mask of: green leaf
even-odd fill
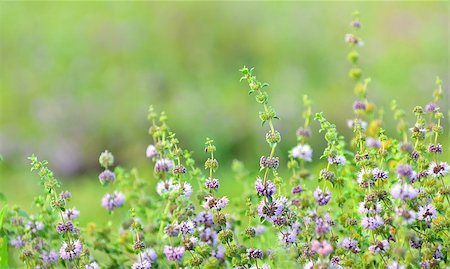
[[[8,241],[7,237],[3,237],[5,238],[0,238],[1,245],[0,250],[0,269],[7,269],[9,268],[8,263]]]
[[[6,215],[7,209],[7,205],[5,205],[0,212],[0,231],[2,231],[3,227],[4,216]]]

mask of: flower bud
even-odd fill
[[[110,166],[112,166],[114,162],[114,156],[109,151],[105,150],[106,151],[102,152],[99,158],[99,161],[100,165],[106,169]]]

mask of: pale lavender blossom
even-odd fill
[[[206,225],[204,226],[209,226],[213,225],[213,214],[210,212],[202,211],[204,212],[200,212],[197,214],[196,221],[197,225],[201,223],[204,224]]]
[[[317,203],[321,206],[328,204],[331,198],[331,192],[329,191],[323,191],[318,187],[317,187],[313,194]]]
[[[78,240],[74,240],[76,241],[73,241],[69,244],[66,242],[63,243],[60,249],[60,257],[65,260],[72,260],[76,258],[77,257],[79,257],[82,251],[83,247],[80,241]]]
[[[181,196],[182,194],[185,198],[189,198],[192,194],[193,190],[192,188],[192,185],[186,182],[182,182],[174,185],[174,190],[179,191],[181,192]]]
[[[383,170],[379,168],[375,168],[372,170],[373,180],[376,181],[380,179],[387,179],[388,177],[388,171]]]
[[[398,177],[404,177],[409,178],[413,175],[413,171],[410,165],[406,164],[399,164],[401,165],[397,165],[396,170],[396,174],[397,172]]]
[[[430,204],[423,206],[419,207],[419,210],[417,214],[419,220],[423,220],[427,222],[431,222],[431,220],[437,217],[437,212],[433,205],[431,204]]]
[[[382,207],[381,203],[377,202],[378,203],[367,203],[363,201],[364,202],[360,202],[359,205],[358,210],[360,214],[373,214],[380,213],[382,209]]]
[[[269,221],[272,222],[278,217],[281,215],[286,205],[287,201],[286,197],[281,197],[270,203],[266,203],[265,201],[261,201],[257,209],[259,216],[264,218]]]
[[[358,241],[354,239],[348,238],[344,238],[341,243],[342,248],[352,251],[354,253],[358,253],[360,252],[360,248],[358,246]]]
[[[261,178],[257,178],[255,182],[255,188],[259,196],[272,196],[276,191],[276,186],[272,181],[268,180],[267,180],[264,184]]]
[[[101,174],[100,172],[99,179],[100,183],[103,184],[113,183],[115,181],[116,177],[115,173],[107,169],[105,169]]]
[[[295,159],[296,158],[302,159],[306,161],[312,161],[312,151],[311,147],[307,144],[300,144],[298,145],[292,149],[292,155]]]
[[[147,261],[151,264],[152,263],[156,260],[157,256],[157,255],[156,251],[152,248],[148,248],[141,252],[141,256],[142,260],[146,260]]]
[[[225,208],[228,202],[228,198],[225,196],[219,199],[217,199],[210,195],[209,195],[205,197],[205,202],[204,200],[203,207],[206,209],[221,209]]]
[[[100,267],[98,263],[96,262],[92,262],[84,267],[87,269],[100,269]]]
[[[377,215],[373,217],[365,217],[361,220],[361,224],[364,228],[374,230],[378,228],[382,225],[384,224],[384,219]]]
[[[428,112],[432,113],[436,112],[440,109],[438,105],[432,102],[429,103],[425,106],[425,110]]]
[[[18,235],[15,239],[11,240],[10,244],[15,248],[18,249],[24,246],[25,246],[26,242],[27,241],[24,241],[21,235]]]
[[[112,194],[105,194],[103,198],[102,199],[102,207],[103,207],[109,211],[111,211],[116,207],[121,207],[125,201],[125,196],[120,192],[116,191]]]
[[[369,148],[380,148],[381,146],[381,142],[379,138],[367,137],[366,142],[366,146]]]
[[[175,184],[174,184],[172,179],[167,179],[169,180],[162,180],[158,182],[157,187],[156,189],[158,194],[161,196],[166,193],[168,193],[172,192],[175,188]]]
[[[323,240],[320,242],[317,240],[313,240],[311,243],[311,250],[317,253],[322,256],[327,256],[333,252],[333,248],[329,242],[325,240]]]
[[[170,171],[173,167],[173,162],[172,160],[163,158],[164,159],[158,159],[155,164],[155,170],[157,173],[166,172]]]
[[[387,240],[378,241],[378,240],[372,245],[368,247],[369,251],[374,254],[382,253],[386,252],[389,248],[389,244]]]
[[[152,158],[156,156],[158,156],[158,154],[154,145],[152,144],[151,144],[147,147],[146,151],[146,155],[148,158]]]
[[[247,256],[250,259],[260,259],[263,257],[263,253],[262,250],[258,249],[249,248],[246,250]]]
[[[343,166],[345,165],[347,160],[346,160],[345,156],[341,155],[336,155],[338,156],[328,157],[328,163],[331,164],[335,164]]]
[[[152,266],[150,262],[146,260],[141,260],[143,261],[137,261],[133,264],[131,268],[134,269],[151,269]]]
[[[450,170],[450,167],[447,162],[442,162],[438,163],[436,162],[432,162],[429,167],[428,174],[436,178],[442,177],[448,174]]]
[[[348,120],[347,122],[347,126],[352,129],[355,128],[357,122],[360,125],[362,130],[366,130],[368,125],[367,122],[363,121],[359,119],[354,119],[356,120]]]
[[[223,245],[219,244],[217,247],[217,249],[212,251],[211,254],[212,257],[216,257],[217,259],[222,260],[224,258],[225,252],[225,247],[224,249]]]
[[[395,184],[391,189],[391,195],[395,198],[405,200],[410,200],[416,198],[418,195],[419,191],[411,186],[407,184],[402,184],[404,185],[399,184]]]
[[[42,222],[32,219],[26,224],[26,228],[33,233],[36,233],[44,228],[44,224]]]
[[[408,210],[404,208],[396,208],[395,211],[398,216],[402,217],[404,221],[406,224],[410,224],[414,222],[416,220],[416,216],[417,216],[416,212],[412,210]]]
[[[56,262],[58,259],[59,258],[57,253],[54,251],[52,250],[48,252],[46,251],[42,252],[41,257],[41,259],[42,263],[46,264],[54,262]]]
[[[194,232],[195,225],[194,224],[191,220],[187,220],[189,221],[182,222],[178,225],[179,229],[184,235],[189,234],[193,234]]]
[[[205,183],[205,187],[209,189],[215,189],[219,188],[220,184],[219,185],[219,180],[214,178],[215,179],[211,178],[208,178]]]
[[[64,220],[71,220],[79,217],[80,213],[76,208],[70,208],[68,209],[67,209],[62,213],[64,218]]]
[[[183,246],[179,247],[165,246],[163,251],[166,257],[169,261],[179,261],[183,257],[185,250],[185,249]]]

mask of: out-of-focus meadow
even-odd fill
[[[150,104],[167,113],[172,130],[176,132],[183,147],[193,150],[200,166],[206,157],[203,151],[205,137],[213,138],[218,146],[217,157],[221,164],[218,174],[227,195],[233,195],[233,178],[229,171],[232,160],[237,158],[243,161],[252,172],[258,169],[259,156],[267,151],[258,115],[259,106],[247,94],[247,85],[239,82],[240,75],[238,69],[244,65],[255,66],[257,78],[270,83],[271,101],[282,119],[276,122],[283,137],[279,153],[284,166],[288,150],[295,144],[295,131],[301,123],[301,96],[307,93],[314,102],[315,112],[320,111],[338,126],[340,132],[351,135],[345,123],[352,115],[353,92],[352,83],[347,75],[349,67],[346,57],[349,50],[343,40],[354,10],[360,10],[363,25],[361,32],[365,45],[360,50],[363,74],[372,78],[368,98],[385,108],[387,135],[394,135],[395,123],[389,111],[389,104],[393,98],[405,109],[410,124],[414,123],[413,109],[415,105],[425,105],[432,97],[436,75],[443,79],[445,95],[442,105],[447,117],[449,106],[449,40],[449,7],[447,2],[416,3],[398,2],[369,3],[345,2],[286,2],[280,3],[226,2],[1,2],[0,7],[0,153],[3,157],[0,167],[0,192],[6,195],[8,204],[17,204],[29,209],[34,195],[40,192],[37,177],[30,173],[26,157],[35,152],[41,159],[47,159],[66,188],[72,191],[75,205],[82,211],[81,222],[108,216],[99,203],[104,192],[97,179],[99,170],[98,154],[106,148],[114,153],[118,164],[130,168],[136,166],[150,181],[153,168],[145,157],[145,148],[151,140],[147,133],[146,112]],[[324,140],[317,132],[317,125],[313,125],[314,160],[319,158]]]

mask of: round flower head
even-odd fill
[[[388,177],[388,171],[384,171],[384,170],[377,168],[375,168],[372,170],[373,180],[376,181],[380,179],[387,179]]]
[[[377,202],[378,203],[367,203],[363,201],[364,202],[360,202],[359,205],[358,210],[360,214],[373,214],[380,213],[382,209],[382,207],[381,203]]]
[[[100,269],[100,267],[97,262],[93,262],[87,265],[86,266],[85,268],[88,269]]]
[[[360,248],[358,246],[358,241],[353,239],[347,238],[345,238],[341,243],[341,245],[344,249],[352,251],[354,253],[358,253],[360,252]]]
[[[432,162],[429,167],[428,174],[435,178],[440,177],[442,177],[448,174],[450,170],[450,167],[447,162],[442,162],[438,163],[436,162]]]
[[[372,245],[368,247],[369,251],[374,254],[382,253],[386,252],[389,248],[389,244],[387,240],[378,241],[378,240]]]
[[[69,220],[74,219],[79,217],[80,213],[77,209],[73,208],[68,208],[70,209],[66,209],[63,213],[63,216],[65,220]]]
[[[410,165],[406,164],[401,164],[396,167],[396,172],[399,178],[402,177],[410,178],[413,174],[413,171]]]
[[[179,261],[183,257],[185,250],[185,248],[181,246],[181,247],[164,246],[164,251],[163,251],[169,261]]]
[[[443,152],[443,148],[441,144],[430,144],[428,147],[428,152],[432,153],[441,154]]]
[[[396,208],[395,211],[397,215],[397,216],[402,217],[404,221],[406,224],[410,224],[414,222],[416,219],[417,214],[416,213],[415,211],[409,210],[402,208]]]
[[[202,211],[204,212],[200,212],[197,214],[196,221],[197,225],[199,224],[203,224],[206,226],[212,226],[214,222],[213,221],[213,214],[210,212]]]
[[[27,223],[26,228],[33,233],[36,233],[44,228],[44,224],[41,222],[33,219]]]
[[[433,205],[431,204],[430,204],[420,207],[417,215],[419,220],[423,220],[427,222],[431,222],[431,220],[437,217],[437,212]]]
[[[163,195],[164,193],[168,193],[172,192],[175,188],[175,184],[174,184],[172,179],[167,179],[169,180],[162,180],[158,182],[157,187],[157,192],[159,195]]]
[[[101,183],[101,184],[105,184],[112,183],[114,182],[116,178],[115,173],[107,169],[106,169],[99,175],[99,179]]]
[[[191,220],[187,220],[189,221],[182,222],[178,225],[179,229],[184,235],[189,234],[193,234],[194,232],[194,228],[195,228],[194,224]]]
[[[264,184],[261,178],[257,178],[255,184],[255,188],[259,196],[272,196],[276,191],[276,187],[274,183],[272,181],[268,180]]]
[[[300,186],[294,186],[296,187],[292,188],[292,194],[298,194],[302,192],[303,192],[303,188]]]
[[[331,198],[331,192],[329,191],[323,191],[318,187],[314,192],[314,196],[316,200],[317,203],[321,206],[328,204]]]
[[[327,256],[333,252],[333,248],[332,247],[328,242],[329,241],[324,240],[320,242],[316,240],[313,240],[311,244],[311,250],[318,253],[319,255],[323,256]]]
[[[407,184],[399,185],[401,184],[395,184],[391,189],[391,195],[395,198],[405,200],[410,200],[416,198],[418,194],[418,190],[415,189],[411,186]]]
[[[359,119],[354,119],[356,120],[348,120],[347,122],[347,126],[352,129],[354,129],[355,128],[357,123],[360,125],[362,130],[366,130],[368,125],[367,122],[363,121]]]
[[[384,219],[379,216],[378,215],[374,217],[365,217],[361,220],[361,224],[364,228],[374,230],[378,228],[382,225],[384,224]]]
[[[154,158],[152,157],[158,156],[158,154],[154,145],[151,144],[147,147],[146,152],[146,156],[149,158]]]
[[[261,259],[263,255],[263,254],[262,250],[258,249],[249,248],[246,252],[247,252],[247,257],[250,259]]]
[[[336,155],[338,156],[328,157],[328,163],[331,164],[335,164],[340,165],[342,166],[346,164],[346,160],[345,156],[341,155]]]
[[[55,251],[51,250],[50,252],[44,251],[41,255],[41,259],[42,263],[46,264],[54,262],[56,262],[58,259],[59,258],[57,253]]]
[[[369,148],[380,148],[381,146],[381,142],[379,138],[368,137],[366,140],[366,146]]]
[[[65,200],[67,200],[71,198],[72,196],[70,192],[68,191],[63,191],[59,194],[60,198],[60,199]]]
[[[121,207],[125,201],[125,196],[120,192],[116,191],[112,194],[106,194],[102,199],[102,207],[103,207],[108,210],[111,211],[116,207]]]
[[[223,245],[219,244],[217,247],[217,250],[213,250],[211,253],[211,256],[216,258],[220,260],[222,260],[224,258],[225,252],[225,247],[224,249]]]
[[[146,260],[141,260],[143,261],[138,261],[133,264],[131,268],[134,269],[151,269],[152,266],[150,262]]]
[[[170,171],[173,167],[173,161],[168,159],[160,159],[156,161],[155,166],[155,170],[157,173],[166,172]]]
[[[431,102],[427,104],[425,108],[426,111],[432,113],[436,112],[440,109],[438,105],[434,103]]]
[[[153,263],[156,259],[157,258],[157,254],[155,250],[152,248],[148,248],[141,252],[141,256],[142,260],[145,260],[149,262],[149,263]]]
[[[210,195],[209,195],[205,197],[205,202],[204,200],[203,207],[206,209],[222,209],[226,206],[228,202],[228,198],[225,196],[219,199],[217,199]]]
[[[10,243],[14,248],[18,249],[24,246],[25,246],[26,242],[23,239],[21,235],[18,236],[14,239],[10,241]]]
[[[75,258],[80,256],[82,249],[83,248],[81,242],[78,240],[76,240],[70,243],[69,245],[67,242],[64,242],[60,249],[60,257],[65,260],[72,260]]]
[[[217,179],[208,178],[205,183],[205,187],[209,189],[215,189],[219,188],[220,184],[219,185],[219,180]]]
[[[178,190],[182,193],[180,194],[186,198],[189,198],[192,194],[193,190],[191,184],[190,184],[186,182],[182,182],[175,185],[174,186],[174,190]]]
[[[311,147],[307,144],[300,144],[298,145],[292,149],[292,155],[295,159],[296,158],[302,159],[306,161],[312,161],[312,151]]]
[[[287,201],[288,200],[284,197],[280,197],[271,203],[265,203],[265,201],[261,201],[257,209],[259,216],[264,218],[269,221],[272,222],[279,217],[282,213],[286,205]]]
[[[288,229],[284,231],[279,233],[279,239],[282,243],[286,245],[286,246],[294,244],[297,241],[298,235],[299,230],[295,229]]]
[[[374,184],[372,172],[371,170],[366,168],[363,168],[358,172],[357,177],[357,181],[359,185],[363,188],[368,188],[369,186],[373,186]]]

